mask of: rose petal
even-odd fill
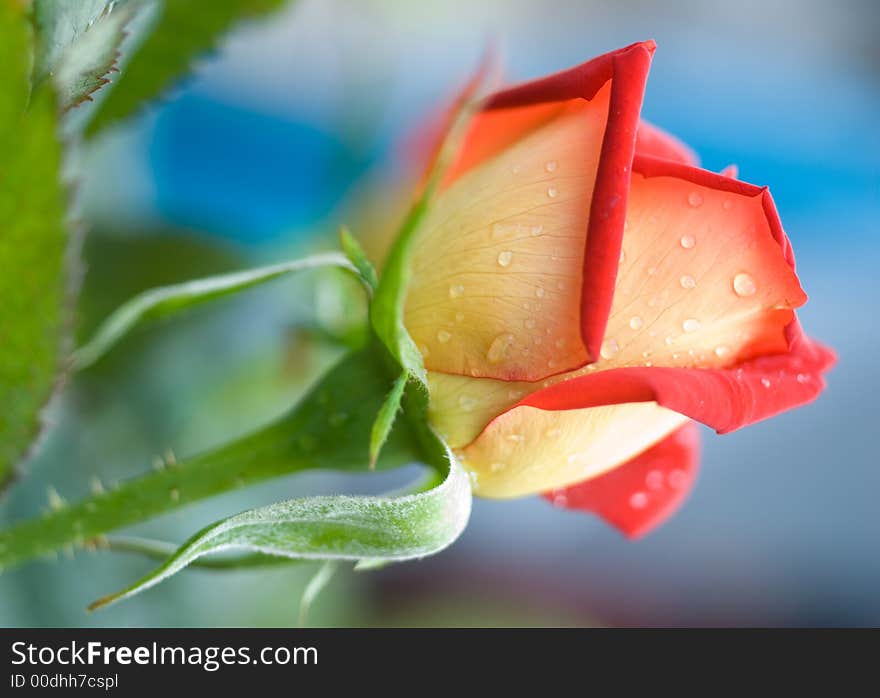
[[[496,94],[474,121],[459,159],[453,166],[424,223],[413,263],[413,275],[405,310],[406,326],[424,353],[426,366],[433,371],[514,380],[535,380],[586,364],[598,351],[611,299],[623,218],[638,115],[653,44],[640,44],[603,56],[575,69]],[[545,341],[543,348],[531,341],[540,332]]]
[[[725,367],[759,355],[786,351],[785,328],[794,318],[793,310],[807,300],[790,261],[790,246],[782,233],[771,197],[767,190],[700,169],[665,161],[640,157],[635,160],[620,270],[598,369],[637,365]]]
[[[651,531],[667,519],[679,508],[691,491],[696,478],[699,462],[699,430],[694,422],[688,422],[629,461],[597,477],[570,486],[545,493],[544,497],[559,507],[595,513],[630,538],[637,538]]]
[[[621,404],[591,409],[578,409],[567,411],[547,411],[527,406],[520,406],[506,412],[496,419],[471,443],[459,451],[461,462],[474,475],[474,492],[482,497],[503,498],[522,496],[572,484],[600,474],[628,460],[662,438],[682,424],[687,418],[649,403],[627,405]]]
[[[814,400],[825,386],[822,374],[836,362],[833,352],[804,336],[796,320],[785,331],[791,348],[785,353],[758,357],[724,369],[649,367],[634,367],[598,371],[558,383],[528,395],[512,409],[527,405],[547,410],[568,410],[632,402],[654,402],[708,425],[720,433],[726,433]]]
[[[699,158],[693,150],[678,138],[643,119],[639,124],[635,149],[637,155],[653,157],[670,160],[684,164],[694,166],[699,165]]]

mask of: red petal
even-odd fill
[[[699,165],[699,158],[692,149],[676,137],[648,122],[642,120],[639,125],[636,143],[636,151],[637,155],[654,157],[673,161],[688,165],[695,166]]]
[[[595,513],[630,538],[637,538],[651,531],[668,518],[683,503],[693,486],[698,471],[699,453],[699,430],[695,423],[689,422],[630,461],[599,476],[571,486],[550,491],[542,496],[560,507]]]
[[[489,115],[492,111],[532,105],[548,105],[547,119],[558,104],[575,98],[590,99],[610,80],[611,90],[607,124],[591,204],[585,247],[581,301],[581,336],[587,352],[594,361],[598,355],[612,301],[619,257],[630,177],[640,110],[651,59],[655,46],[653,40],[605,54],[577,67],[497,93],[487,101],[482,114]],[[477,117],[466,137],[460,156],[451,168],[443,185],[449,185],[454,179],[498,152],[542,122],[532,111],[527,122],[518,121],[502,129],[496,122],[491,126]]]
[[[836,360],[833,352],[803,335],[799,324],[795,320],[785,331],[791,348],[785,353],[755,358],[726,369],[646,367],[630,367],[595,372],[556,384],[532,394],[519,403],[549,410],[565,410],[621,403],[653,401],[710,426],[720,433],[726,433],[814,400],[825,386],[822,375]]]

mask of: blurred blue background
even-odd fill
[[[317,624],[582,625],[880,625],[880,466],[875,438],[880,375],[876,361],[880,200],[880,4],[868,0],[747,2],[622,0],[611,2],[303,0],[267,20],[241,27],[157,108],[103,138],[83,156],[82,208],[93,229],[86,250],[89,268],[80,315],[83,333],[123,299],[149,285],[289,256],[331,235],[341,220],[357,230],[363,195],[394,168],[398,142],[470,73],[489,39],[502,46],[509,79],[537,77],[637,40],[655,38],[658,44],[642,114],[692,144],[710,170],[736,163],[744,180],[770,185],[798,258],[800,277],[811,299],[800,315],[809,333],[836,347],[841,359],[817,404],[721,438],[706,431],[703,468],[693,496],[671,523],[633,544],[589,517],[555,510],[539,500],[477,501],[471,524],[458,544],[434,558],[365,575],[341,574],[317,603],[312,619]],[[306,377],[332,360],[334,353],[301,341],[296,323],[320,305],[340,305],[332,291],[286,281],[192,313],[188,320],[137,334],[107,366],[78,378],[55,408],[56,422],[26,479],[2,505],[3,518],[31,515],[50,483],[70,498],[84,494],[89,476],[117,477],[142,471],[156,452],[190,453],[251,429],[282,411],[300,393]],[[0,625],[291,625],[309,567],[221,575],[191,571],[104,613],[86,615],[85,603],[146,571],[150,562],[108,553],[33,564],[0,576]],[[312,474],[219,498],[141,528],[176,542],[218,516],[285,496],[332,491],[378,492],[406,478],[400,473],[357,478]]]

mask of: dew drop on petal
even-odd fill
[[[732,209],[734,205],[733,201],[731,199],[727,199],[723,202],[722,206],[724,210],[728,210],[728,211]]]
[[[445,330],[440,330],[437,334],[437,340],[441,343],[445,343],[449,342],[452,336],[451,333]]]
[[[688,333],[697,331],[701,327],[700,323],[697,319],[693,318],[688,318],[683,322],[682,327],[683,330]]]
[[[669,485],[674,489],[681,489],[686,485],[688,477],[686,471],[679,469],[674,469],[668,474],[667,479]]]
[[[459,323],[463,321],[465,318],[465,316],[463,312],[457,312],[455,316],[455,321]]]
[[[513,255],[512,251],[506,250],[499,253],[497,258],[497,262],[499,266],[506,267],[510,265],[512,260]]]
[[[692,249],[696,243],[696,238],[692,235],[685,235],[680,238],[680,244],[682,248],[687,249]]]
[[[449,287],[449,294],[450,298],[457,298],[463,295],[465,289],[463,285],[459,284],[454,284]]]
[[[491,344],[487,353],[487,358],[490,363],[495,364],[501,362],[506,358],[507,352],[510,347],[515,341],[514,335],[508,333],[497,336]]]
[[[458,403],[462,410],[468,411],[472,410],[476,405],[477,401],[472,397],[464,394],[459,397]]]
[[[719,358],[723,358],[729,355],[731,351],[730,348],[725,345],[718,345],[714,350],[715,355]]]
[[[499,472],[505,468],[506,464],[502,462],[495,462],[490,465],[490,472],[494,473]]]
[[[544,167],[547,172],[553,172],[557,170],[558,166],[558,162],[555,160],[551,160],[546,162]]]
[[[649,489],[656,490],[662,489],[664,482],[664,473],[660,470],[652,470],[646,475],[645,484]]]
[[[745,272],[740,272],[735,275],[733,279],[733,289],[738,296],[745,297],[754,295],[756,292],[756,285],[754,280],[751,275]]]
[[[629,325],[631,329],[636,331],[640,329],[644,326],[644,322],[640,316],[634,316],[629,320]]]
[[[696,282],[693,276],[689,275],[682,275],[680,278],[680,284],[682,288],[687,289],[692,289],[696,287]]]
[[[535,292],[535,296],[539,298],[543,298],[545,295],[545,289],[540,286],[536,288]]]
[[[648,496],[645,492],[641,491],[637,491],[630,496],[629,503],[632,508],[637,509],[643,509],[647,505],[648,501]]]
[[[700,193],[696,191],[692,191],[688,196],[688,203],[690,206],[695,208],[701,206],[703,202],[703,197]]]
[[[550,428],[545,433],[546,438],[556,438],[561,435],[561,429],[557,428]]]
[[[536,324],[535,320],[531,318],[527,318],[524,322],[524,326],[528,329],[532,329],[534,328]]]
[[[606,338],[602,343],[600,350],[600,356],[605,359],[610,359],[618,353],[619,349],[619,345],[615,338]]]
[[[559,192],[557,188],[552,186],[547,188],[547,196],[550,198],[555,198],[557,197]]]
[[[765,377],[761,379],[761,383],[764,388],[768,388],[768,390],[771,386],[771,381],[767,378]]]

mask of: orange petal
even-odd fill
[[[778,238],[774,229],[775,212],[766,190],[699,169],[638,157],[634,169],[616,291],[597,369],[636,365],[724,367],[760,355],[787,351],[785,328],[794,318],[793,309],[807,300],[787,256],[787,241]]]
[[[598,475],[630,459],[663,438],[686,421],[685,417],[652,403],[639,403],[562,411],[547,411],[529,406],[516,407],[495,418],[475,440],[458,453],[462,463],[472,474],[475,493],[483,497],[504,498],[526,495],[566,486]]]

